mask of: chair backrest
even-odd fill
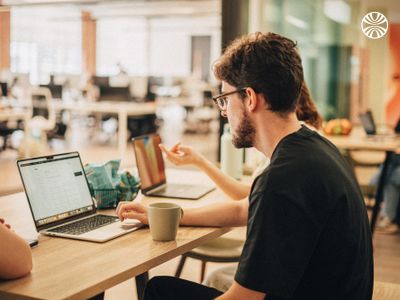
[[[133,76],[131,77],[130,78],[130,91],[131,95],[139,101],[140,101],[144,100],[147,94],[148,88],[148,77],[144,76]]]
[[[32,114],[32,119],[41,118],[40,125],[40,129],[45,130],[50,130],[54,128],[56,124],[56,115],[54,107],[52,101],[52,97],[51,92],[48,88],[44,87],[32,87],[30,91],[32,102],[33,113]],[[36,110],[47,111],[47,114],[34,115]]]
[[[54,84],[48,84],[46,85],[40,85],[40,87],[43,87],[48,88],[51,94],[51,98],[61,99],[62,97],[62,89],[63,89],[62,85]]]
[[[131,96],[130,91],[128,86],[126,87],[118,87],[104,86],[100,86],[100,101],[129,101],[131,100]]]

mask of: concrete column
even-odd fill
[[[249,0],[222,0],[222,27],[221,25],[222,32],[221,39],[222,51],[236,38],[248,33],[249,25]],[[220,116],[220,123],[219,136],[220,138],[223,133],[224,124],[227,122],[227,119]],[[220,161],[220,140],[219,138],[218,156],[218,161]]]

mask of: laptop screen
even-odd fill
[[[41,226],[58,221],[90,211],[94,211],[95,209],[79,155],[76,151],[75,153],[71,153],[44,157],[22,160],[18,161],[18,166],[36,226]]]
[[[141,182],[141,188],[145,191],[165,183],[166,181],[163,157],[160,149],[158,145],[161,143],[161,137],[157,134],[152,135],[148,135],[135,138],[133,140],[137,166],[139,175]]]
[[[367,135],[375,135],[376,133],[376,126],[374,121],[373,116],[371,111],[367,111],[366,113],[362,113],[359,115],[361,123]]]

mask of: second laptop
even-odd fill
[[[138,137],[132,139],[134,148],[138,172],[141,182],[142,193],[147,196],[189,199],[198,199],[214,189],[214,187],[198,185],[176,184],[167,183],[163,158],[161,151],[158,145],[161,143],[161,137],[157,134],[151,134]]]

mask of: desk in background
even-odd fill
[[[148,227],[136,231],[102,244],[76,240],[39,236],[39,246],[32,249],[33,259],[33,269],[31,274],[18,280],[0,282],[0,299],[29,299],[33,298],[48,299],[81,299],[94,296],[126,280],[136,276],[142,277],[148,270],[182,254],[229,231],[231,228],[201,227],[180,227],[175,241],[167,242],[156,242],[152,240]],[[33,237],[37,234],[35,229],[26,198],[24,193],[0,197],[0,216],[4,217],[15,229],[17,233],[25,237]],[[199,172],[168,170],[167,175],[171,182],[175,181],[211,183],[209,179],[203,174]],[[219,190],[215,190],[198,201],[188,200],[172,200],[184,207],[194,207],[222,201],[229,201]],[[156,198],[149,198],[139,195],[137,200],[145,203],[154,202]],[[114,213],[113,209],[107,213]],[[163,202],[171,199],[162,199]]]
[[[83,101],[77,102],[65,102],[61,100],[55,100],[54,98],[53,105],[55,110],[58,111],[64,110],[81,113],[99,113],[116,114],[118,117],[118,148],[120,157],[122,158],[126,150],[128,137],[128,117],[133,116],[139,116],[151,114],[155,114],[156,110],[156,104],[153,102],[140,103],[130,102],[106,101],[96,102]]]

